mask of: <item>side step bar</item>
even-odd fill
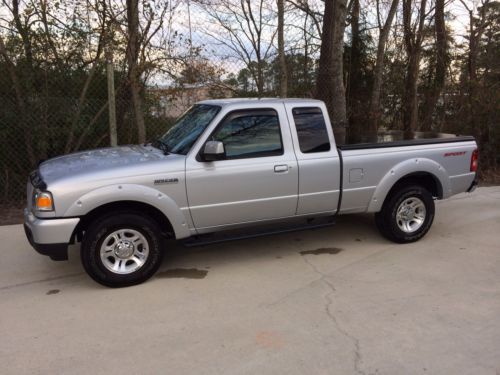
[[[332,217],[326,222],[314,224],[310,223],[304,225],[287,227],[280,229],[274,229],[257,231],[252,233],[245,234],[241,233],[236,233],[232,235],[228,232],[223,232],[211,234],[195,236],[183,241],[183,246],[190,247],[203,246],[220,243],[261,237],[271,235],[288,233],[306,230],[311,230],[329,227],[335,224]]]

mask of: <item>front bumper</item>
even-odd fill
[[[79,218],[40,219],[36,217],[25,208],[24,215],[24,229],[29,242],[34,249],[41,254],[49,256],[53,260],[68,260],[68,255],[67,248],[76,227],[80,220]]]

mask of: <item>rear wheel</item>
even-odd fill
[[[94,280],[103,285],[111,287],[120,287],[129,286],[141,283],[150,278],[157,270],[161,263],[163,254],[160,230],[156,222],[148,217],[133,213],[117,213],[102,218],[91,224],[87,229],[82,243],[81,252],[82,263],[86,271]]]
[[[427,233],[431,226],[434,218],[435,210],[434,201],[431,193],[423,187],[416,185],[402,187],[392,193],[385,201],[381,211],[375,214],[375,222],[380,232],[387,238],[392,241],[399,243],[404,243],[415,242],[421,238]]]

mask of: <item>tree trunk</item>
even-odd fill
[[[29,160],[32,166],[36,165],[35,149],[33,139],[34,129],[28,128],[28,123],[27,119],[28,113],[30,95],[34,92],[40,91],[40,86],[37,78],[34,73],[32,44],[29,27],[22,22],[19,8],[20,0],[12,0],[12,13],[15,27],[21,38],[26,61],[23,71],[23,85],[20,81],[14,64],[7,55],[3,39],[1,42],[2,53],[8,65],[9,74],[12,80],[16,94],[16,100],[19,111],[20,111],[21,125],[24,130],[24,137],[25,145]],[[47,133],[39,134],[41,143],[47,143],[44,139]],[[22,68],[22,64],[16,66]]]
[[[258,62],[257,73],[257,80],[256,82],[258,94],[259,97],[263,97],[264,95],[264,61],[259,58]]]
[[[278,12],[278,50],[280,73],[280,97],[284,98],[288,96],[288,92],[287,83],[288,80],[286,59],[285,54],[284,29],[284,0],[277,0]]]
[[[326,0],[325,4],[323,20],[323,28],[322,30],[319,63],[315,97],[325,102],[330,118],[333,118],[333,103],[332,98],[333,86],[332,82],[333,70],[332,60],[333,56],[333,18],[334,0]]]
[[[0,54],[4,59],[11,79],[15,94],[16,100],[16,105],[19,112],[19,116],[20,130],[23,134],[28,159],[31,167],[35,166],[37,161],[33,147],[32,129],[29,129],[26,120],[27,112],[27,108],[23,93],[23,90],[18,76],[16,71],[16,67],[8,55],[5,46],[3,39],[0,34]]]
[[[333,53],[332,65],[333,67],[333,90],[332,94],[333,104],[333,114],[332,121],[333,127],[336,132],[336,138],[339,144],[345,143],[345,135],[347,124],[346,99],[344,81],[343,59],[344,43],[343,41],[344,35],[347,5],[346,7],[347,0],[335,0],[334,17]]]
[[[361,128],[363,110],[362,110],[360,105],[362,100],[362,78],[361,55],[361,39],[359,25],[360,7],[359,0],[353,0],[351,15],[351,48],[349,69],[348,76],[348,98],[349,118],[348,138],[350,143],[360,143],[363,131]]]
[[[424,107],[424,112],[421,125],[421,130],[425,131],[429,131],[434,128],[433,115],[435,111],[438,100],[444,88],[446,76],[447,62],[446,28],[444,14],[444,0],[436,0],[435,7],[435,25],[436,51],[436,59],[435,76],[433,84],[427,97]]]
[[[376,62],[374,70],[373,85],[371,91],[371,96],[369,109],[368,132],[372,134],[376,134],[378,130],[378,125],[381,116],[380,103],[382,81],[385,62],[384,59],[385,53],[385,49],[392,23],[398,7],[399,0],[393,0],[386,20],[383,27],[380,32],[377,49]]]
[[[407,68],[405,82],[405,91],[403,97],[403,125],[404,137],[407,139],[412,138],[417,127],[418,121],[418,78],[421,50],[421,46],[423,38],[422,34],[424,26],[426,6],[426,0],[421,1],[418,17],[418,22],[415,32],[412,23],[412,0],[403,0],[403,24],[405,45],[407,56]]]
[[[303,70],[302,75],[303,85],[305,88],[309,88],[309,62],[308,64],[309,56],[309,44],[307,32],[308,13],[306,12],[304,16],[303,36],[304,38],[304,59],[302,69]],[[310,95],[310,92],[307,93]]]
[[[32,45],[29,33],[29,29],[25,28],[21,20],[19,10],[19,6],[20,0],[12,0],[12,12],[16,29],[21,37],[22,42],[27,64],[30,69],[30,73],[32,73],[33,67],[33,58]],[[30,76],[29,78],[34,78]]]
[[[346,104],[346,100],[343,76],[343,40],[346,16],[346,4],[347,0],[327,0],[325,3],[325,10],[323,22],[322,40],[316,89],[316,97],[325,101],[336,137],[338,143],[345,143],[345,130],[347,122]]]
[[[475,17],[472,9],[468,9],[469,13],[469,49],[467,66],[468,74],[468,104],[470,109],[469,114],[470,117],[469,122],[473,130],[476,139],[480,140],[480,144],[484,144],[488,141],[485,137],[489,132],[487,128],[483,122],[479,120],[477,113],[478,101],[479,96],[478,89],[478,73],[477,64],[480,42],[486,25],[485,14],[485,7],[490,1],[486,0],[482,5],[479,11],[479,17]],[[484,153],[483,153],[482,160],[484,160]]]
[[[146,131],[143,114],[142,105],[142,100],[140,94],[140,78],[137,64],[140,44],[139,39],[139,17],[138,0],[127,0],[128,45],[127,52],[128,74],[129,85],[130,89],[136,122],[138,138],[138,143],[144,143],[146,140]]]
[[[414,132],[416,130],[418,119],[418,103],[417,90],[418,88],[417,83],[419,70],[420,52],[411,52],[408,58],[408,64],[405,81],[405,90],[403,104],[403,113],[404,135],[405,139],[413,138]]]
[[[80,119],[81,113],[83,109],[85,102],[87,98],[87,94],[94,76],[98,68],[98,57],[97,57],[88,73],[78,100],[77,106],[75,111],[70,125],[68,130],[68,134],[64,151],[66,153],[70,153],[72,148],[75,136],[75,131],[77,124]]]

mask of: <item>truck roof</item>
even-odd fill
[[[241,104],[243,105],[251,103],[273,104],[280,103],[296,103],[294,104],[314,103],[318,104],[322,102],[320,100],[304,98],[227,98],[223,99],[214,99],[204,100],[197,103],[198,104],[207,104],[223,106],[228,105]]]

